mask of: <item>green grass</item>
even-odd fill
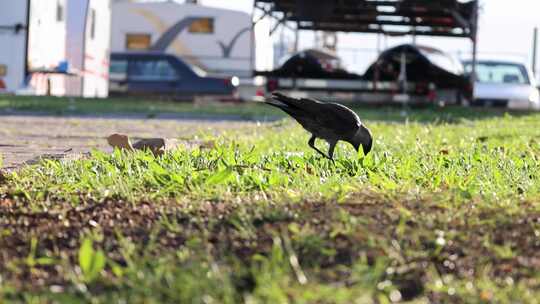
[[[1,183],[0,226],[0,298],[7,302],[56,302],[237,303],[388,303],[402,299],[415,302],[538,303],[540,296],[540,114],[521,114],[463,109],[435,109],[413,110],[403,117],[400,109],[357,109],[375,136],[374,152],[364,158],[346,144],[338,145],[336,165],[320,157],[307,147],[308,134],[290,120],[227,133],[217,138],[216,149],[179,149],[158,159],[145,152],[107,154],[95,151],[86,159],[64,163],[49,161],[6,175]],[[265,107],[246,105],[230,110],[267,113]]]
[[[126,114],[141,115],[151,118],[163,114],[175,116],[202,117],[224,117],[248,119],[256,118],[259,119],[266,116],[279,117],[282,115],[276,110],[267,108],[251,103],[240,106],[232,103],[208,103],[193,105],[192,103],[164,101],[158,98],[154,99],[128,98],[106,99],[93,99],[71,98],[72,99],[49,97],[4,97],[0,96],[0,113],[35,114],[50,114],[62,116],[77,115],[122,115]]]
[[[151,118],[166,115],[182,117],[236,118],[262,120],[286,117],[280,110],[255,102],[248,102],[239,104],[231,103],[203,103],[195,105],[191,103],[164,101],[160,99],[139,98],[94,99],[43,97],[17,97],[0,95],[0,114],[36,114],[66,116],[75,115],[141,115]],[[494,109],[479,109],[472,111],[466,108],[459,108],[445,109],[427,107],[422,110],[409,112],[405,116],[399,107],[367,107],[356,104],[348,105],[369,119],[379,121],[404,122],[408,120],[420,122],[441,123],[446,122],[450,123],[465,119],[473,120],[503,116],[506,111]],[[525,115],[521,112],[511,113],[516,116]]]

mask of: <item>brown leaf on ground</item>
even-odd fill
[[[142,139],[137,142],[133,144],[133,148],[139,150],[144,150],[148,149],[156,156],[162,156],[165,152],[178,147],[179,143],[176,139],[152,138],[148,139]]]
[[[107,139],[107,143],[114,148],[124,149],[129,151],[133,151],[134,149],[127,135],[119,134],[111,134]]]
[[[164,139],[162,138],[151,138],[149,139],[143,139],[133,144],[133,148],[139,150],[150,150],[154,155],[155,156],[160,156],[164,154],[166,144]]]

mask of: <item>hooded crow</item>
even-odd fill
[[[361,145],[366,156],[371,150],[373,141],[370,130],[362,124],[357,114],[350,109],[340,104],[334,103],[326,103],[311,99],[304,98],[300,99],[292,98],[276,92],[272,94],[272,99],[265,102],[282,110],[291,116],[307,130],[312,134],[308,142],[309,146],[325,157],[333,161],[333,155],[336,144],[340,140],[348,142],[358,151]],[[314,145],[317,138],[323,139],[327,141],[329,145],[328,155],[324,154]]]

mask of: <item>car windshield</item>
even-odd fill
[[[522,64],[499,62],[483,62],[481,61],[477,63],[476,74],[476,81],[483,83],[508,84],[530,84],[530,82],[526,69]],[[465,62],[465,68],[467,73],[471,73],[472,69],[472,62]]]

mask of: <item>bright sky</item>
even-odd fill
[[[522,60],[530,64],[532,51],[532,33],[535,26],[540,27],[540,0],[515,0],[511,1],[495,0],[481,0],[479,43],[479,52],[481,56],[504,56]],[[462,55],[471,51],[471,45],[466,39],[452,38],[421,38],[416,39],[418,43],[428,45],[457,54],[460,51]],[[344,49],[359,48],[376,49],[376,35],[362,34],[342,34],[339,38],[339,47]],[[253,0],[200,0],[203,5],[213,6],[246,11],[251,14]],[[301,36],[301,47],[307,47],[311,46],[313,34],[306,33]],[[387,41],[388,47],[401,42],[410,42],[412,38],[392,39]],[[344,56],[357,58],[359,53],[350,52],[344,52]],[[275,40],[279,38],[276,34]]]

